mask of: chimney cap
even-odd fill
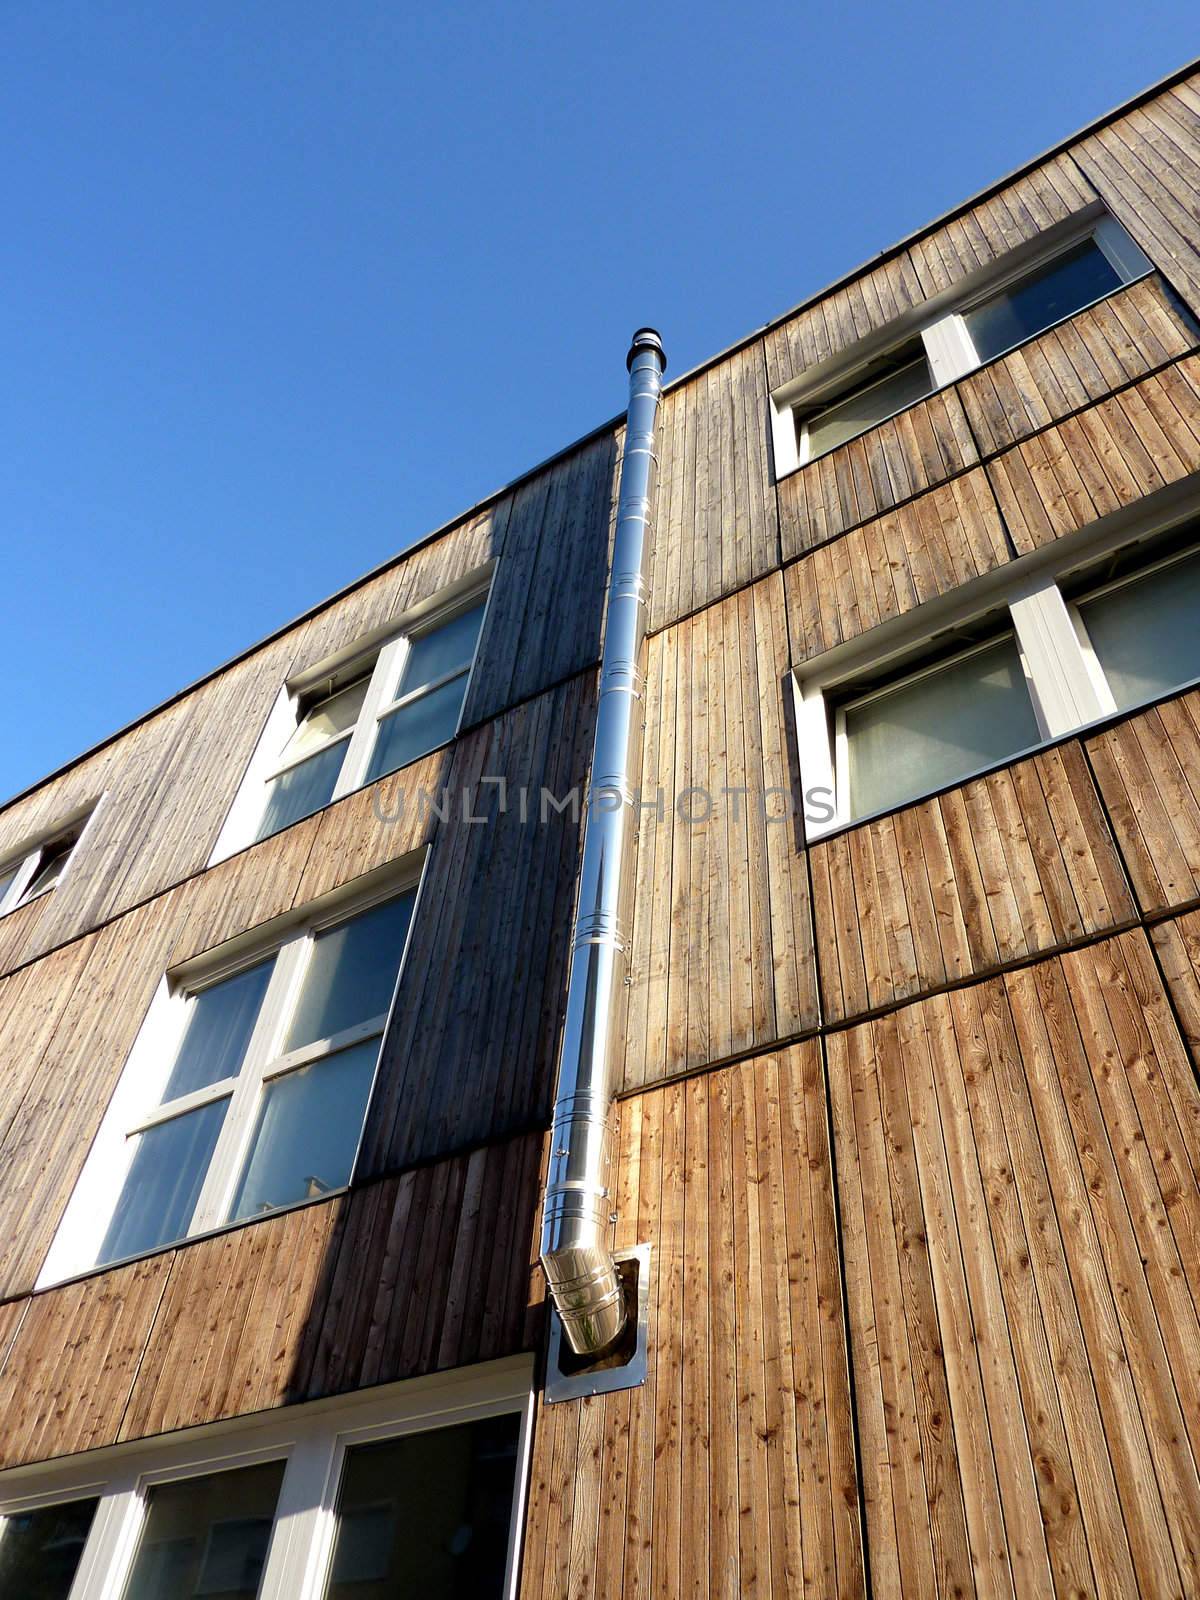
[[[661,337],[655,328],[641,327],[634,333],[627,359],[627,369],[631,370],[635,357],[645,350],[654,350],[659,357],[660,371],[665,372],[667,361]]]

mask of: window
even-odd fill
[[[0,1518],[0,1597],[21,1597],[25,1600],[68,1600],[99,1502],[93,1497],[16,1512]]]
[[[1076,603],[1083,639],[1093,650],[1117,711],[1156,698],[1200,676],[1200,552],[1189,550],[1084,594]]]
[[[74,821],[0,866],[0,915],[29,903],[53,890],[64,878],[73,853],[81,838],[91,813],[78,816]]]
[[[346,794],[416,760],[455,737],[460,721],[486,609],[488,585],[476,575],[466,586],[391,638],[328,668],[314,671],[281,692],[213,852],[211,865],[251,843],[270,836]]]
[[[865,363],[861,359],[830,374],[810,373],[771,396],[776,474],[783,475],[831,451],[957,379],[1151,271],[1151,264],[1113,218],[1100,216],[1031,265],[1026,259],[1016,271],[987,272],[985,286],[958,296],[956,303],[932,316],[918,331]]]
[[[480,1367],[285,1409],[267,1417],[170,1436],[0,1477],[0,1600],[221,1600],[365,1600],[392,1595],[420,1595],[425,1600],[514,1600],[532,1413],[532,1360],[517,1356]]]
[[[923,789],[936,788],[1038,743],[1041,737],[1014,637],[1009,635],[955,655],[839,707],[838,745],[849,793],[850,815],[859,816],[881,811]]]
[[[1200,681],[1200,551],[1195,520],[1163,535],[1113,547],[1104,557],[1093,547],[1080,567],[1081,540],[1065,540],[1031,560],[1019,560],[956,592],[949,604],[920,609],[904,632],[891,631],[885,652],[867,634],[850,649],[832,652],[829,666],[810,660],[796,681],[797,726],[808,838],[817,838],[838,827],[898,807],[1008,761],[1034,746]],[[1000,594],[1004,603],[981,606],[981,597]],[[939,617],[939,630],[930,638],[929,614]]]
[[[200,975],[160,986],[42,1273],[42,1282],[138,1255],[202,1231],[319,1197],[344,1186],[352,1174],[381,1043],[407,939],[416,890],[391,888],[369,900],[311,916],[274,943]]]

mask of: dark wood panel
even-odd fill
[[[1151,913],[1200,898],[1200,695],[1194,692],[1153,707],[1087,740],[1087,749],[1141,908]]]
[[[390,1036],[385,1044],[379,1086],[366,1128],[363,1172],[379,1174],[542,1121],[548,1114],[553,1085],[581,826],[575,807],[541,809],[540,792],[544,786],[559,801],[586,786],[594,718],[595,679],[589,673],[460,739],[449,775],[450,815],[435,837]],[[507,811],[497,782],[504,779]]]
[[[658,485],[653,511],[653,549],[650,570],[650,625],[654,630],[762,576],[780,563],[777,514],[770,483],[768,456],[768,400],[762,346],[753,343],[663,397],[658,426]]]
[[[777,486],[783,555],[786,561],[885,511],[975,463],[979,458],[962,405],[954,389],[944,390],[784,478]]]
[[[1192,1380],[1200,1333],[1191,1293],[1200,1196],[1195,1180],[1195,1116],[1182,1128],[1161,1085],[1194,1108],[1197,1090],[1141,932],[928,1000],[829,1038],[829,1070],[869,1544],[876,1591],[928,1595],[1012,1593],[1184,1594],[1196,1588],[1200,1493],[1195,1461],[1200,1421]]]
[[[1135,283],[966,378],[957,387],[982,453],[989,457],[1192,350],[1197,342],[1194,328],[1188,326],[1165,292],[1160,279],[1151,278]]]
[[[1018,553],[1028,553],[1200,470],[1200,358],[1191,355],[1128,389],[1031,438],[991,462],[986,469]]]
[[[688,1594],[861,1596],[864,1586],[823,1079],[818,1046],[810,1043],[624,1101],[618,1138],[616,1247],[651,1240],[651,1359],[647,1383],[639,1389],[541,1409],[537,1418],[521,1593],[525,1600],[559,1600],[562,1595],[645,1597]]]
[[[1007,562],[1012,557],[1001,518],[982,467],[963,475],[801,557],[784,571],[790,633],[797,662],[817,655]]]
[[[1133,919],[1136,909],[1081,749],[1071,743],[812,846],[812,880],[824,1019],[835,1022],[1024,959]]]
[[[647,659],[646,722],[633,916],[625,1086],[644,1084],[800,1033],[817,1022],[807,873],[797,834],[801,797],[789,722],[788,647],[782,581],[777,574],[651,639]]]
[[[1071,155],[1111,211],[1180,292],[1185,295],[1194,311],[1200,310],[1200,76],[1196,76],[1123,115],[1073,147]]]

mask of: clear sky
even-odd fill
[[[1071,0],[983,4],[646,3],[409,5],[367,0],[6,0],[0,6],[2,610],[9,736],[0,747],[0,796],[15,792],[623,407],[627,336],[642,321],[662,329],[674,373],[693,365],[1198,53],[1195,4]]]

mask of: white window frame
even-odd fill
[[[852,705],[947,665],[955,657],[939,649],[934,662],[921,661],[921,647],[949,632],[998,616],[985,641],[963,643],[962,656],[1011,632],[1015,638],[1040,735],[1039,743],[1011,753],[1000,765],[1017,760],[1046,744],[1117,715],[1118,709],[1078,608],[1090,599],[1200,550],[1200,526],[1193,500],[1188,511],[1133,534],[1121,523],[1098,538],[1091,528],[1000,569],[859,638],[795,668],[793,679],[796,730],[807,839],[812,842],[839,830],[912,805],[947,786],[938,783],[878,812],[851,815],[846,711]],[[1068,602],[1062,588],[1077,571],[1157,534],[1178,528],[1189,533],[1194,522],[1194,537],[1177,550],[1138,565],[1105,584],[1085,589]],[[882,675],[894,660],[896,674],[858,696],[845,691],[861,677]],[[992,761],[953,780],[955,787],[998,765]],[[1163,693],[1176,693],[1189,686],[1182,683]]]
[[[201,1235],[253,1223],[258,1217],[228,1218],[268,1085],[352,1045],[384,1037],[395,1008],[417,914],[427,851],[372,875],[351,894],[338,892],[250,937],[163,975],[36,1282],[39,1289],[118,1263],[96,1261],[137,1150],[136,1134],[223,1098],[229,1106],[186,1234],[138,1254],[152,1254]],[[295,1009],[318,935],[384,902],[411,893],[415,897],[388,1011],[334,1035],[285,1052],[281,1046]],[[163,1104],[158,1103],[174,1065],[195,996],[204,989],[266,961],[275,962],[239,1073]],[[346,1185],[263,1213],[267,1217],[341,1192],[353,1179],[353,1168]],[[374,1076],[364,1107],[364,1125],[375,1083]]]
[[[0,917],[23,906],[31,904],[61,887],[73,867],[84,839],[101,804],[103,796],[97,801],[75,810],[69,817],[7,857],[0,866],[0,881],[15,868],[15,876],[0,896]],[[30,892],[44,864],[47,853],[69,836],[73,838],[61,871],[53,882]]]
[[[397,711],[461,676],[466,682],[451,740],[459,734],[494,592],[495,564],[488,564],[411,613],[382,636],[363,642],[293,679],[280,689],[208,861],[210,867],[253,844],[270,800],[270,785],[276,777],[336,744],[345,742],[346,750],[328,805],[363,787],[382,722]],[[470,660],[434,681],[409,688],[396,698],[413,643],[482,603],[483,613]],[[334,685],[331,694],[369,674],[368,688],[354,726],[286,761],[283,751],[314,702],[314,691],[327,682]]]
[[[851,396],[856,375],[890,352],[919,339],[923,345],[933,381],[930,395],[983,366],[971,337],[966,318],[974,310],[1019,282],[1036,276],[1059,257],[1091,238],[1119,275],[1119,285],[1090,303],[1095,304],[1153,272],[1154,266],[1115,219],[1092,210],[1083,224],[1072,226],[1035,254],[1017,249],[1018,261],[987,268],[937,300],[937,314],[914,326],[911,319],[900,337],[896,329],[867,342],[834,363],[826,363],[771,393],[770,416],[777,481],[830,452],[810,455],[807,424],[797,419],[798,412]],[[1085,304],[1072,311],[1064,321],[1089,308]],[[1037,338],[1058,324],[1052,323],[1029,338]],[[1006,349],[989,358],[989,363],[1009,353]],[[890,417],[881,417],[872,427],[880,425]],[[906,405],[890,415],[909,409]],[[874,386],[866,382],[863,392]]]
[[[283,1461],[284,1471],[258,1600],[318,1600],[327,1581],[336,1527],[336,1505],[346,1453],[357,1446],[500,1415],[516,1415],[520,1421],[503,1600],[515,1600],[528,1484],[534,1402],[532,1356],[518,1356],[327,1400],[290,1406],[252,1418],[193,1429],[151,1441],[106,1448],[45,1466],[0,1472],[0,1518],[88,1497],[99,1500],[68,1600],[119,1600],[128,1581],[145,1523],[149,1493],[157,1485],[265,1462]]]

